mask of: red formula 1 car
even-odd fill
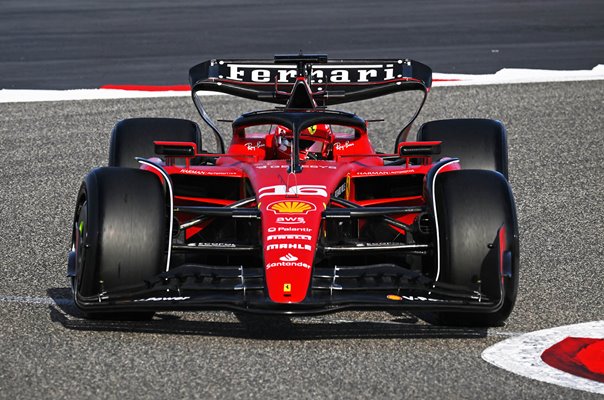
[[[209,60],[190,69],[193,98],[200,115],[216,136],[218,152],[203,151],[198,124],[187,120],[160,118],[123,119],[112,131],[109,166],[92,170],[85,178],[78,195],[68,267],[77,306],[89,316],[149,316],[159,310],[220,309],[279,314],[315,314],[349,309],[433,311],[445,322],[463,321],[486,325],[502,324],[514,306],[518,282],[519,242],[514,200],[507,179],[506,131],[500,122],[486,119],[437,120],[420,126],[416,141],[407,141],[411,123],[401,129],[392,154],[376,153],[367,135],[367,121],[355,114],[332,110],[329,106],[410,90],[423,92],[422,106],[431,86],[431,68],[413,60],[329,60],[323,55],[279,55],[272,60]],[[246,113],[232,122],[232,138],[227,148],[218,128],[205,111],[198,93],[212,91],[277,104],[276,108]]]

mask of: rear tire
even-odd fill
[[[167,223],[165,197],[163,187],[159,179],[151,172],[126,168],[100,168],[92,171],[87,175],[80,189],[74,222],[73,245],[75,253],[75,264],[74,293],[78,307],[78,298],[93,298],[101,293],[139,286],[165,269],[165,252],[167,248]],[[143,319],[152,317],[154,312],[140,313],[88,313],[89,318],[134,319]]]
[[[467,313],[445,312],[439,313],[441,323],[461,325],[500,326],[506,320],[513,308],[516,299],[518,283],[519,251],[518,232],[514,202],[511,190],[503,175],[494,171],[480,170],[460,170],[441,174],[436,177],[435,188],[436,210],[439,238],[440,260],[439,281],[477,289],[477,281],[481,281],[481,291],[491,299],[499,300],[501,296],[499,280],[500,275],[497,248],[491,245],[496,242],[498,230],[504,225],[506,232],[506,251],[511,251],[511,276],[504,277],[504,297],[501,309],[493,313]]]
[[[117,123],[112,132],[109,155],[109,166],[139,168],[135,157],[149,158],[155,156],[154,141],[194,142],[200,151],[202,143],[199,127],[195,122],[183,119],[163,118],[134,118],[123,120]]]
[[[508,174],[507,134],[504,125],[499,121],[487,119],[450,119],[427,122],[420,127],[417,136],[417,141],[442,141],[440,157],[452,157],[459,158],[463,169],[482,169],[500,172],[507,180]]]

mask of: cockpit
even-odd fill
[[[277,111],[273,111],[245,114],[233,122],[233,139],[227,153],[233,155],[253,155],[256,161],[276,159],[290,159],[295,158],[300,161],[311,160],[334,160],[344,154],[371,154],[373,150],[366,134],[366,122],[354,114],[339,112],[331,112],[323,110],[319,112],[297,112]],[[297,152],[298,157],[291,157]]]

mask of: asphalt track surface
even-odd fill
[[[0,5],[0,89],[57,89],[94,88],[107,84],[170,85],[188,83],[187,70],[193,65],[209,58],[244,57],[272,57],[274,53],[309,52],[326,52],[332,57],[359,58],[409,57],[427,63],[438,73],[493,73],[503,68],[590,69],[603,61],[604,49],[604,5],[601,0],[535,0],[531,1],[501,0],[474,1],[420,0],[416,1],[378,0],[307,0],[303,1],[261,0],[155,0],[149,1],[3,0]]]
[[[510,152],[510,178],[517,201],[522,252],[519,296],[516,308],[505,326],[488,329],[437,327],[426,322],[431,316],[398,315],[350,312],[310,318],[254,318],[226,312],[184,313],[160,313],[152,322],[103,322],[82,320],[70,299],[65,271],[75,197],[82,178],[92,167],[106,165],[110,132],[115,120],[136,116],[157,116],[197,118],[188,98],[170,98],[3,104],[0,116],[0,254],[0,398],[13,399],[45,398],[88,399],[162,398],[401,398],[560,399],[601,397],[517,376],[486,363],[480,356],[483,349],[512,335],[556,326],[602,319],[604,308],[602,272],[604,226],[602,104],[604,81],[538,84],[435,88],[419,121],[456,117],[485,117],[501,119],[508,127]],[[401,107],[382,99],[362,104],[361,115],[395,117]],[[223,97],[207,98],[221,118],[247,107],[247,103]],[[392,144],[396,125],[375,125],[373,137],[376,146],[387,150]]]

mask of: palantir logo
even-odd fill
[[[293,262],[298,260],[298,258],[294,256],[290,253],[287,254],[287,255],[280,257],[280,260],[284,262]]]

